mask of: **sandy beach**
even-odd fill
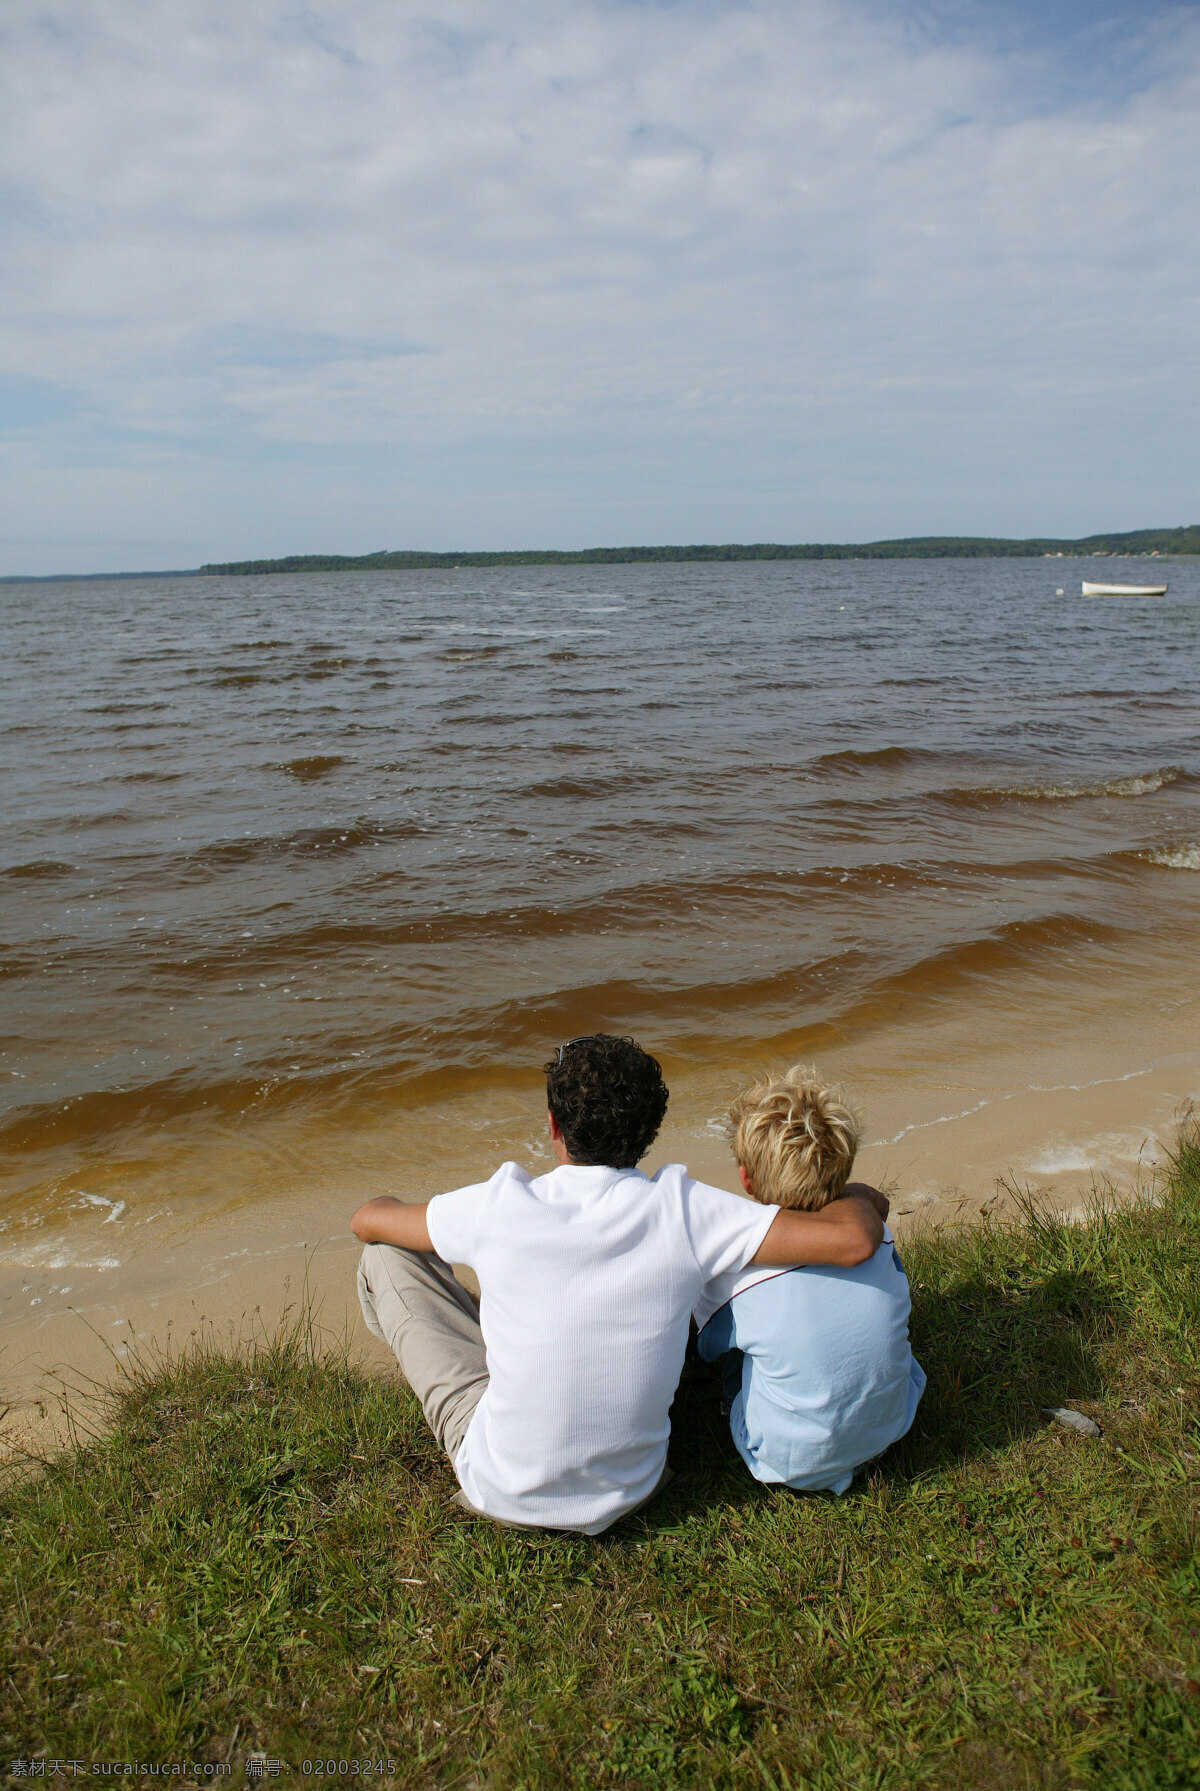
[[[310,1305],[322,1330],[347,1342],[355,1355],[386,1370],[391,1360],[361,1324],[353,1281],[359,1250],[346,1221],[359,1200],[383,1191],[417,1199],[484,1177],[505,1157],[548,1167],[540,1082],[531,1076],[526,1086],[398,1113],[366,1134],[225,1139],[211,1162],[191,1166],[202,1182],[226,1180],[227,1202],[169,1206],[133,1236],[105,1196],[78,1210],[69,1244],[33,1244],[26,1259],[0,1266],[0,1373],[6,1405],[0,1440],[8,1450],[63,1438],[70,1408],[86,1419],[95,1383],[105,1383],[136,1355],[185,1348],[194,1337],[250,1338]],[[869,1124],[857,1171],[892,1192],[894,1228],[901,1239],[916,1226],[968,1223],[1012,1211],[1019,1194],[1084,1223],[1095,1199],[1123,1201],[1152,1193],[1183,1116],[1200,1098],[1200,993],[1190,972],[1197,946],[1183,939],[1161,949],[1156,959],[1098,979],[1089,968],[1008,980],[1002,993],[910,1016],[822,1046],[819,1064],[860,1096]],[[669,1118],[644,1167],[681,1160],[701,1179],[736,1187],[720,1121],[730,1091],[760,1064],[749,1057],[741,1065],[669,1066],[673,1091]],[[339,1153],[360,1166],[352,1179],[338,1176]]]

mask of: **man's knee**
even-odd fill
[[[359,1267],[357,1283],[366,1325],[401,1358],[401,1345],[414,1329],[441,1348],[452,1340],[460,1347],[482,1349],[478,1303],[472,1294],[457,1281],[449,1265],[429,1253],[408,1251],[388,1244],[365,1245]]]
[[[398,1272],[402,1279],[408,1275],[419,1275],[422,1266],[427,1259],[426,1253],[413,1252],[392,1244],[375,1242],[364,1245],[359,1266],[360,1275],[370,1283],[385,1273],[391,1280]]]
[[[381,1300],[397,1300],[407,1306],[423,1293],[437,1296],[453,1279],[447,1267],[429,1253],[412,1251],[386,1243],[370,1243],[364,1246],[359,1266],[359,1291],[365,1287],[377,1304]]]

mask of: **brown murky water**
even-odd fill
[[[905,1210],[986,1198],[1002,1173],[1074,1194],[1096,1173],[1131,1176],[1160,1149],[1177,1108],[1200,1091],[1196,948],[1200,940],[1200,564],[1172,564],[1166,600],[1083,600],[1076,569],[1038,560],[563,568],[2,587],[4,833],[0,855],[0,992],[4,1013],[0,1274],[0,1336],[10,1365],[36,1356],[47,1321],[220,1283],[222,1251],[249,1276],[237,1299],[278,1279],[268,1255],[339,1231],[359,1195],[384,1187],[426,1194],[540,1149],[540,1063],[558,1039],[601,1028],[633,1032],[663,1057],[675,1095],[665,1148],[717,1176],[725,1162],[713,1122],[741,1076],[765,1062],[806,1056],[851,1082],[869,1111],[869,1172],[899,1176]]]

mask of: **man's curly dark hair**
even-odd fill
[[[546,1066],[548,1107],[562,1132],[570,1159],[577,1164],[632,1168],[647,1151],[658,1132],[668,1104],[669,1093],[658,1062],[631,1038],[597,1034],[567,1042]]]

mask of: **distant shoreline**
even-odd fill
[[[914,537],[853,544],[813,543],[788,545],[775,543],[605,547],[575,550],[538,549],[459,552],[388,550],[358,556],[309,554],[270,559],[206,563],[197,568],[113,573],[0,576],[0,584],[92,581],[173,577],[270,575],[302,572],[455,569],[532,565],[595,565],[740,562],[747,561],[982,558],[1200,557],[1200,524],[1170,529],[1149,529],[1066,540],[1048,538]]]

